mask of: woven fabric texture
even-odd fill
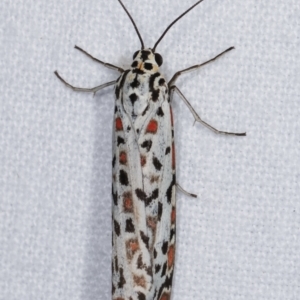
[[[178,182],[187,190],[198,195],[196,200],[177,192],[177,248],[173,300],[197,299],[212,300],[297,300],[300,294],[300,184],[300,122],[299,1],[205,0],[175,25],[156,48],[164,59],[162,71],[169,80],[176,71],[208,60],[232,45],[236,48],[218,60],[180,78],[176,84],[203,119],[218,129],[239,132],[247,131],[247,137],[229,137],[217,135],[200,124],[193,125],[193,116],[177,95],[173,97]],[[91,0],[50,0],[1,0],[0,5],[0,236],[0,300],[111,300],[111,149],[114,102],[113,88],[109,87],[95,95],[72,92],[53,75],[55,69],[69,82],[80,87],[92,87],[116,79],[119,74],[94,62],[73,48],[75,44],[102,60],[126,68],[130,65],[133,53],[141,47],[132,25],[117,1]],[[123,0],[135,20],[147,46],[152,47],[169,23],[195,2],[193,1]]]

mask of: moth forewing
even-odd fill
[[[128,299],[134,295],[141,297],[145,295],[146,299],[161,299],[156,297],[163,294],[170,294],[173,268],[173,260],[168,257],[169,251],[174,257],[175,245],[175,164],[171,110],[169,103],[168,85],[163,77],[159,72],[151,49],[146,49],[139,52],[135,58],[131,70],[119,78],[115,91],[116,97],[113,164],[113,220],[114,224],[113,241],[113,260],[119,264],[113,264],[113,298],[124,297]],[[125,258],[120,261],[119,257]]]

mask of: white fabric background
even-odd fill
[[[247,137],[220,137],[199,124],[193,125],[193,117],[177,95],[173,99],[176,133],[178,182],[187,190],[198,194],[197,200],[178,193],[177,226],[178,230],[176,266],[173,294],[173,300],[198,299],[300,299],[300,204],[299,173],[300,92],[299,27],[300,1],[206,0],[174,26],[157,48],[164,58],[163,72],[168,80],[178,70],[207,60],[232,45],[237,48],[212,64],[179,79],[177,84],[203,119],[222,130],[247,132]],[[92,61],[73,48],[75,43],[100,59],[126,68],[130,65],[132,55],[141,45],[128,18],[117,1],[91,0],[82,1],[2,0],[0,4],[0,93],[0,300],[79,300],[110,299],[111,203],[111,137],[114,102],[113,87],[108,88],[95,95],[74,92],[66,87],[53,75],[56,68],[65,79],[77,86],[90,87],[118,78],[119,74]],[[123,0],[136,22],[147,45],[152,46],[169,23],[196,1]]]

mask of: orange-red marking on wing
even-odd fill
[[[175,169],[175,163],[176,165],[175,160],[175,150],[174,141],[172,144],[172,168]]]
[[[126,164],[127,162],[127,156],[126,152],[122,152],[124,151],[120,152],[119,159],[120,163],[122,164]]]
[[[171,245],[168,250],[168,255],[167,253],[168,259],[168,268],[171,268],[172,267],[174,263],[175,253],[175,249],[173,245]]]
[[[131,241],[130,245],[130,249],[134,252],[138,249],[139,249],[139,245],[137,241]]]
[[[175,207],[173,207],[171,213],[171,222],[172,224],[175,223],[176,219],[176,211]]]
[[[145,288],[146,288],[146,281],[143,275],[140,276],[134,275],[133,280],[134,278],[134,281],[137,285],[142,287]]]
[[[145,156],[141,156],[140,159],[142,168],[146,163],[146,157]]]
[[[135,253],[139,248],[138,240],[136,239],[131,239],[127,241],[126,242],[126,251],[127,257],[129,260],[133,260],[132,259]]]
[[[128,212],[132,212],[133,210],[133,205],[132,198],[130,196],[132,195],[125,195],[124,199],[123,200],[124,210]]]
[[[160,300],[170,300],[170,294],[164,293],[160,298]]]
[[[158,124],[156,120],[152,119],[148,124],[146,131],[148,133],[156,134],[154,133],[156,133],[158,128]]]
[[[123,130],[123,126],[121,118],[117,117],[119,118],[116,118],[115,122],[116,130],[118,131]]]

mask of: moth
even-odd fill
[[[201,123],[216,133],[230,135],[243,136],[247,134],[220,131],[202,120],[176,85],[176,81],[181,75],[199,68],[217,59],[235,47],[230,47],[213,58],[201,64],[195,65],[175,73],[168,83],[159,70],[163,62],[162,56],[156,52],[156,48],[165,35],[174,24],[203,0],[197,2],[172,22],[166,29],[152,48],[146,48],[142,38],[134,21],[122,2],[118,0],[130,19],[141,42],[141,49],[134,53],[131,67],[125,70],[120,67],[99,60],[76,45],[75,48],[102,65],[121,73],[119,79],[91,88],[78,88],[69,84],[55,70],[55,75],[67,86],[76,91],[95,93],[104,88],[115,85],[115,100],[113,134],[112,172],[113,176],[112,190],[112,300],[170,300],[175,257],[176,215],[176,202],[175,198],[176,188],[191,196],[196,197],[182,189],[176,180],[173,117],[171,105],[172,94],[176,91],[193,115],[194,120]]]

